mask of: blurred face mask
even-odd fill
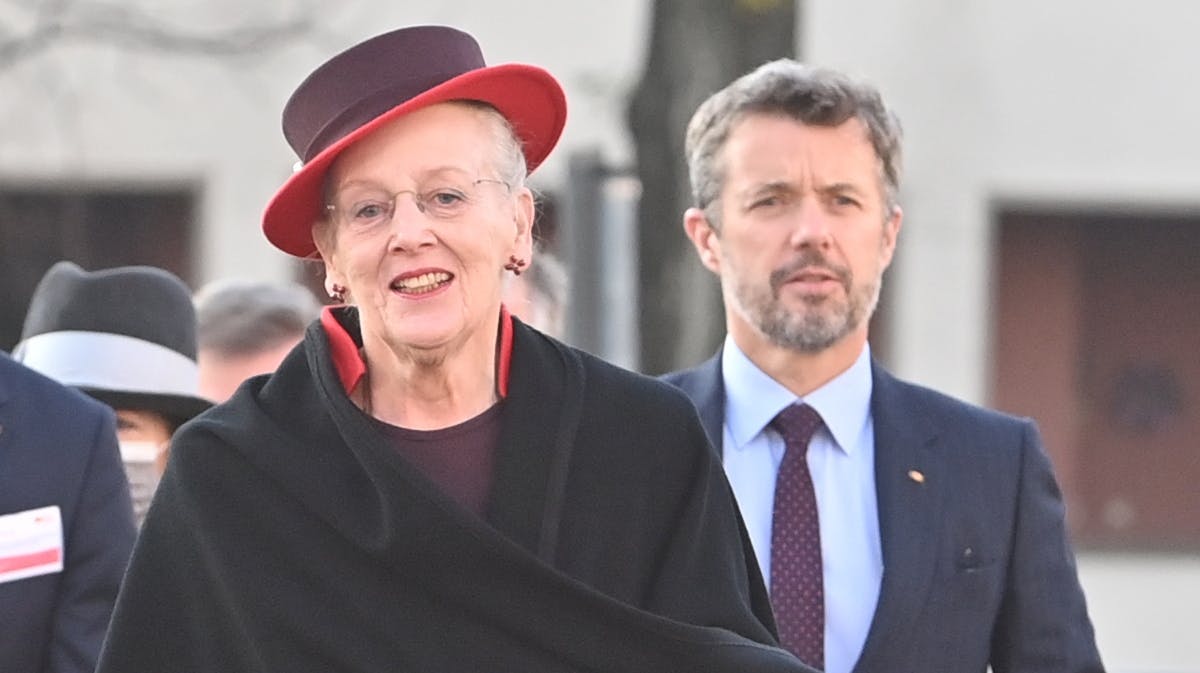
[[[140,527],[160,479],[159,456],[165,451],[166,443],[124,440],[119,443],[122,459],[130,487],[136,522]]]

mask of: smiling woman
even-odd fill
[[[327,284],[344,288],[343,297],[356,304],[371,386],[360,393],[391,404],[377,404],[371,408],[376,417],[410,428],[437,428],[474,417],[499,401],[491,377],[504,264],[508,258],[528,259],[532,253],[533,196],[521,183],[511,186],[500,179],[499,148],[515,145],[509,124],[492,108],[446,101],[396,117],[342,152],[329,168],[323,192],[331,196],[323,218],[316,223],[314,241],[326,266]]]
[[[421,27],[394,31],[359,44],[318,68],[296,91],[284,112],[284,132],[304,163],[269,203],[262,222],[267,239],[287,253],[323,261],[329,294],[338,299],[270,378],[257,378],[182,433],[124,585],[100,671],[119,671],[808,671],[776,645],[771,609],[727,483],[690,402],[671,387],[594,359],[521,323],[500,302],[506,277],[532,265],[534,197],[523,181],[555,145],[566,118],[562,90],[548,72],[527,65],[486,66],[472,37],[448,27]]]

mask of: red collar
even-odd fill
[[[339,379],[345,391],[350,394],[359,383],[365,373],[366,369],[354,337],[338,319],[333,310],[344,308],[340,306],[327,306],[321,311],[320,322],[331,344],[331,353]],[[507,397],[513,338],[512,318],[506,307],[501,306],[496,379],[498,395],[502,398]]]

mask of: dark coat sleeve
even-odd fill
[[[105,673],[133,673],[176,670],[233,672],[267,670],[253,655],[256,644],[239,620],[238,601],[260,599],[258,595],[251,597],[246,584],[235,590],[229,575],[257,574],[259,586],[271,586],[271,572],[263,570],[264,561],[251,543],[228,542],[229,537],[243,535],[239,540],[254,540],[241,533],[249,521],[257,520],[264,486],[252,468],[206,432],[198,432],[188,423],[173,437],[170,461],[149,508],[118,599],[97,671]],[[269,536],[260,532],[258,540]]]
[[[1060,491],[1036,428],[1027,421],[1023,432],[1016,518],[1006,585],[993,636],[992,665],[996,673],[1095,673],[1104,671],[1099,656],[1065,527],[1065,509]]]
[[[777,636],[773,614],[749,540],[722,467],[697,420],[688,419],[686,413],[680,420],[680,452],[691,457],[690,483],[681,491],[675,523],[665,535],[661,562],[652,585],[651,609],[662,614],[688,615],[699,623],[726,625],[754,622],[742,611],[748,606],[756,623],[742,635],[764,642],[774,642]]]
[[[677,388],[649,379],[617,384],[607,378],[621,375],[599,367],[589,372],[592,398],[582,421],[568,493],[570,517],[559,549],[567,572],[590,579],[602,590],[645,609],[687,623],[722,627],[758,642],[776,643],[774,622],[766,592],[731,491],[718,458],[707,439],[693,405]],[[622,585],[633,577],[641,579],[641,586]],[[644,572],[630,573],[629,568],[644,568]]]
[[[56,506],[61,515],[63,555],[61,571],[0,583],[0,670],[34,673],[89,673],[93,672],[135,537],[131,500],[117,445],[113,413],[108,407],[12,361],[0,352],[0,515]]]
[[[73,517],[64,523],[65,553],[63,575],[55,608],[48,661],[48,672],[59,673],[93,671],[108,625],[121,581],[136,535],[128,486],[116,439],[112,415],[97,409],[83,417],[87,418],[86,445],[86,464]]]

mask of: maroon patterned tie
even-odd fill
[[[772,533],[770,593],[782,645],[806,663],[819,669],[824,669],[824,602],[822,560],[818,511],[812,480],[806,460],[809,440],[822,423],[820,415],[809,405],[793,404],[779,413],[770,425],[785,439],[786,449],[778,472],[775,492]]]

